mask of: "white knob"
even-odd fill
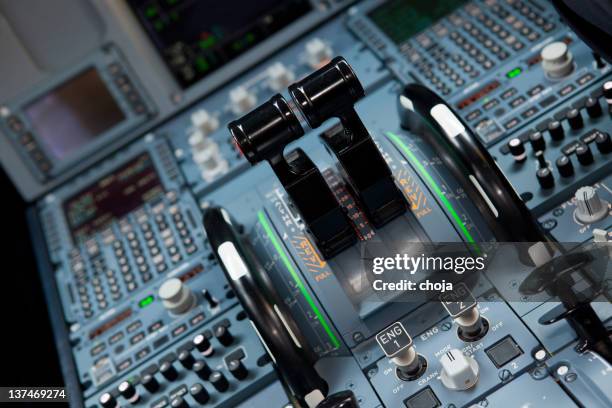
[[[560,78],[569,75],[573,69],[573,56],[569,51],[567,45],[563,42],[553,42],[544,47],[541,52],[542,63],[542,67],[547,75],[552,78]]]
[[[169,311],[175,314],[181,314],[186,312],[194,306],[195,302],[195,297],[191,290],[178,278],[171,278],[162,284],[159,289],[158,294],[165,308]]]
[[[256,105],[257,101],[257,96],[243,86],[240,86],[229,91],[229,96],[231,108],[235,115],[239,115],[245,113],[249,111]]]
[[[278,92],[282,91],[284,88],[288,87],[295,78],[294,73],[281,62],[276,62],[267,69],[268,83],[271,89]]]
[[[445,387],[451,390],[465,390],[471,388],[477,383],[479,376],[479,367],[477,362],[471,357],[464,355],[459,349],[451,349],[441,358],[440,362],[442,366],[440,379]]]
[[[607,216],[609,204],[600,198],[597,192],[597,190],[590,186],[585,186],[578,189],[575,194],[575,198],[577,207],[575,213],[576,218],[579,222],[589,224],[601,220]]]
[[[218,119],[207,111],[203,109],[199,109],[191,114],[191,121],[195,130],[199,130],[205,136],[209,135],[219,128],[219,123]]]
[[[313,68],[317,68],[324,63],[330,60],[332,56],[332,50],[330,46],[324,42],[319,38],[314,38],[306,43],[306,58],[309,65]]]

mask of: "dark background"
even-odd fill
[[[0,224],[0,256],[2,260],[0,287],[2,291],[0,295],[0,339],[1,353],[0,386],[63,386],[63,381],[50,325],[45,301],[37,270],[26,220],[26,206],[2,169],[0,167],[0,198],[2,202],[2,220]]]

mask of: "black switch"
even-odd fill
[[[590,97],[586,100],[585,105],[588,116],[592,118],[597,118],[601,116],[602,114],[602,109],[598,99],[592,98],[594,97]]]
[[[206,362],[202,360],[197,360],[193,365],[192,369],[200,379],[204,380],[208,380],[212,371]]]
[[[169,381],[173,381],[177,379],[178,377],[178,373],[176,369],[174,367],[171,362],[167,361],[165,361],[161,363],[160,368],[160,372],[164,378],[168,380]]]
[[[592,164],[594,160],[592,153],[588,145],[584,144],[581,144],[577,147],[575,152],[578,160],[581,165],[586,166]]]
[[[569,157],[565,155],[561,155],[556,161],[556,166],[559,172],[562,177],[571,177],[574,173],[574,169],[570,157]]]
[[[603,154],[607,154],[611,152],[612,150],[612,140],[609,133],[605,132],[599,132],[599,133],[596,138],[596,145],[599,152]]]
[[[574,108],[572,109],[571,109],[567,112],[566,117],[571,128],[575,130],[578,130],[584,127],[584,123],[580,110]]]
[[[548,167],[544,167],[537,170],[536,175],[538,181],[542,189],[549,189],[553,187],[554,187],[555,182],[554,181],[554,177],[551,171]]]
[[[224,326],[220,325],[219,325],[215,327],[214,331],[214,335],[220,343],[224,346],[229,346],[233,343],[234,339],[233,335],[230,333],[229,329]]]
[[[170,404],[171,408],[189,408],[189,404],[180,396],[178,396],[173,399],[172,400]]]
[[[156,393],[160,386],[159,383],[152,374],[146,373],[148,374],[143,375],[141,379],[141,383],[146,390],[151,393]]]
[[[565,133],[562,124],[558,121],[555,120],[550,122],[547,127],[552,140],[556,141],[560,141],[564,139]]]
[[[223,392],[227,391],[229,387],[229,383],[225,376],[221,372],[217,371],[215,371],[210,374],[209,380],[213,385],[217,391],[222,392]]]
[[[498,369],[513,360],[522,354],[523,352],[518,345],[511,336],[508,335],[484,351]]]
[[[198,383],[192,385],[189,389],[190,396],[191,395],[194,399],[194,400],[200,404],[205,404],[209,401],[210,397],[209,393],[207,391],[202,384]]]
[[[530,143],[534,152],[543,151],[546,149],[546,143],[544,138],[542,134],[538,131],[530,133],[529,138]]]
[[[228,368],[230,372],[236,379],[240,380],[244,380],[248,375],[248,370],[240,360],[233,360],[228,363]]]
[[[178,355],[178,359],[181,365],[187,369],[191,369],[195,361],[195,360],[190,351],[186,350],[182,350]]]

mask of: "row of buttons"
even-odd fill
[[[119,343],[129,335],[129,345],[135,345],[143,341],[146,337],[145,331],[139,331],[143,325],[142,320],[135,320],[126,326],[125,331],[117,331],[110,335],[106,342],[102,341],[96,343],[90,350],[90,354],[93,358],[106,350],[107,346],[114,346],[113,354],[118,355],[122,353],[125,349],[124,345]],[[172,328],[171,333],[172,338],[176,338],[184,333],[188,330],[187,323],[182,323]],[[199,326],[205,319],[204,313],[200,312],[193,316],[189,320],[189,326],[194,327]],[[147,328],[147,333],[153,333],[161,329],[164,325],[162,321],[156,321]],[[150,353],[150,347],[146,346],[135,353],[135,360],[140,360]],[[159,348],[168,340],[167,336],[161,336],[153,344],[153,348]],[[131,359],[127,358],[127,362],[121,362],[117,364],[118,372],[128,367],[122,367],[127,364],[131,365]]]
[[[509,109],[513,110],[517,109],[524,104],[531,98],[541,93],[546,89],[541,85],[537,85],[526,92],[526,96],[519,95],[517,89],[512,87],[507,89],[500,94],[498,98],[486,99],[481,108],[477,108],[467,113],[465,116],[466,121],[472,122],[482,117],[483,113],[496,108],[493,112],[493,116],[499,117],[504,115],[508,109],[504,107],[500,107],[500,99],[506,102]],[[517,115],[505,121],[502,125],[505,130],[511,130],[517,128],[524,120],[528,120],[537,115],[541,109],[545,109],[559,99],[555,94],[550,94],[539,101],[538,105],[532,105]],[[488,117],[484,117],[477,122],[474,126],[482,137],[488,142],[492,141],[503,134],[500,128]],[[589,83],[595,78],[593,74],[589,72],[579,77],[574,84],[567,84],[556,93],[560,96],[565,96],[576,89]],[[595,98],[602,94],[600,89],[594,95]],[[501,148],[507,154],[509,149],[505,146]],[[566,111],[560,116],[560,120],[565,117]],[[547,124],[541,130],[545,130]]]
[[[34,162],[38,169],[43,173],[48,173],[53,166],[46,155],[39,146],[38,143],[33,135],[26,127],[22,120],[17,115],[9,115],[6,119],[6,124],[10,131],[12,131],[17,138],[18,141],[28,155]]]
[[[127,219],[120,220],[117,225],[121,236],[125,236],[125,243],[111,227],[101,233],[103,243],[112,247],[124,287],[129,292],[135,291],[139,286],[139,281],[134,274],[132,265],[135,265],[142,283],[146,283],[153,279],[153,275],[150,271],[151,264],[159,274],[166,272],[170,264],[179,264],[184,258],[181,248],[188,257],[199,250],[187,225],[184,216],[178,205],[175,191],[168,191],[165,196],[171,204],[167,211],[164,202],[155,205],[149,214],[143,209],[137,210],[134,214],[138,228],[134,228],[133,224]],[[94,237],[84,244],[89,258],[92,272],[91,281],[91,288],[98,302],[99,309],[103,310],[109,307],[104,288],[107,287],[113,301],[118,301],[123,295],[120,284],[117,278],[114,268],[109,268]],[[87,285],[90,281],[80,251],[76,250],[71,262],[72,269],[74,273],[83,311],[86,318],[92,317],[94,313],[89,297]],[[178,233],[176,239],[170,224],[171,222]],[[167,259],[161,248],[162,244],[168,254]],[[158,230],[154,230],[151,220],[155,223]]]
[[[226,392],[230,387],[230,383],[225,375],[220,371],[213,371],[206,361],[199,356],[209,358],[216,352],[208,340],[214,336],[222,347],[228,347],[234,343],[234,339],[229,330],[231,324],[228,319],[223,319],[210,330],[206,330],[178,348],[175,352],[169,353],[160,359],[158,364],[154,364],[144,369],[140,377],[135,377],[127,385],[125,381],[121,382],[117,388],[103,394],[100,398],[100,402],[104,407],[107,400],[112,400],[113,404],[117,403],[116,399],[121,395],[129,402],[133,404],[140,400],[139,390],[135,387],[140,385],[152,396],[164,388],[155,374],[159,373],[168,384],[177,380],[181,377],[181,368],[177,369],[174,363],[177,360],[182,368],[194,372],[200,379],[209,382],[217,392]],[[249,375],[249,371],[243,363],[246,356],[243,348],[238,348],[223,357],[225,364],[233,378],[243,382]],[[187,393],[187,387],[183,384],[169,392],[169,394],[154,402],[151,406],[166,407],[169,403],[173,406],[188,406],[185,397]],[[190,387],[190,395],[200,404],[206,403],[209,398],[208,392],[201,383]],[[242,321],[247,316],[241,311],[236,317]],[[257,365],[263,366],[270,360],[265,360],[258,359]]]
[[[113,81],[130,105],[133,111],[138,115],[142,115],[147,111],[146,107],[131,81],[118,63],[112,63],[108,65],[107,69],[113,79]]]
[[[550,32],[556,27],[554,23],[548,21],[542,17],[529,6],[525,2],[518,0],[506,0],[510,5],[522,15],[534,23],[545,32]],[[495,7],[492,8],[495,9]]]

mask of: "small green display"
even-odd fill
[[[154,299],[154,295],[150,295],[140,300],[138,304],[140,308],[144,308],[148,306],[153,303]]]
[[[511,79],[516,77],[520,75],[522,73],[522,69],[519,67],[517,67],[511,70],[506,73],[507,78]]]

